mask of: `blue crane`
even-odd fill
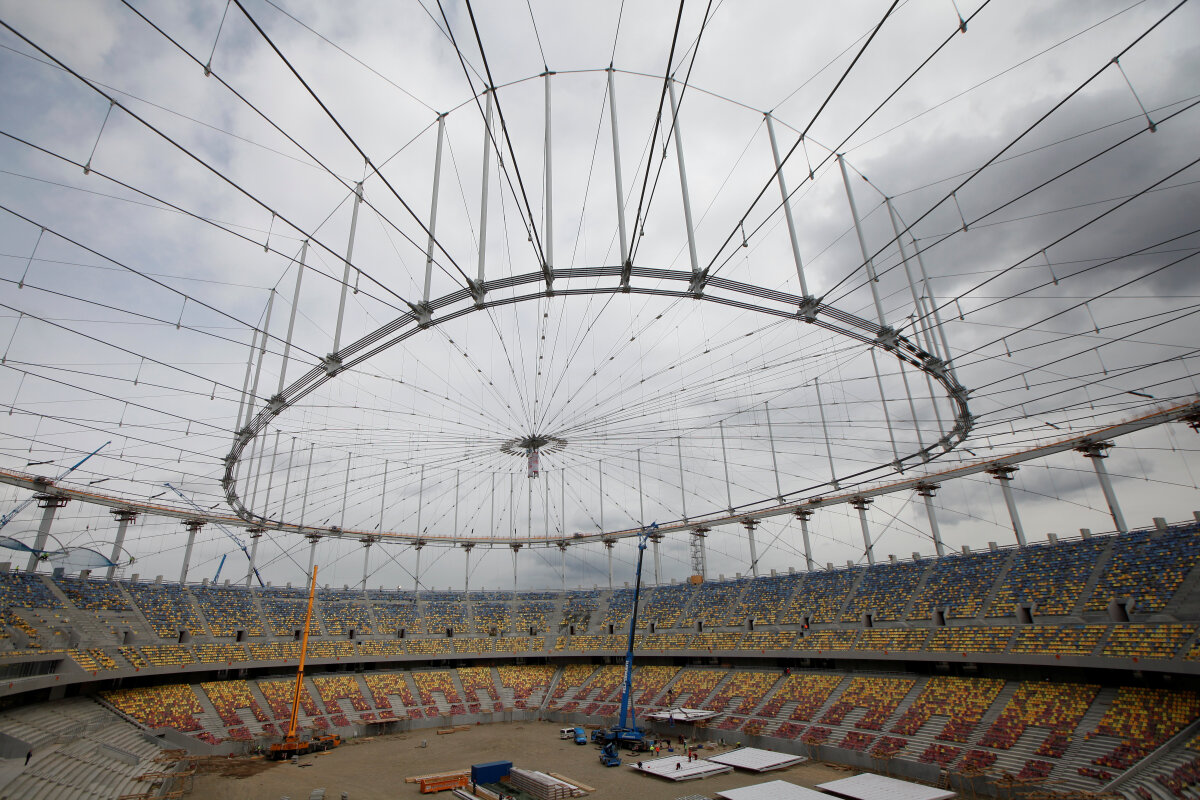
[[[620,706],[618,724],[607,731],[600,731],[600,740],[615,745],[623,745],[635,750],[644,747],[645,732],[637,726],[630,705],[634,646],[644,554],[652,532],[658,529],[657,523],[653,523],[648,527],[643,528],[638,534],[638,553],[633,602],[624,666],[623,688]]]

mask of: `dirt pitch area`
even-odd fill
[[[422,797],[415,783],[404,783],[404,777],[470,768],[470,764],[509,759],[519,768],[555,772],[597,789],[588,796],[602,800],[672,800],[692,793],[712,797],[714,792],[779,779],[809,787],[851,774],[844,768],[812,763],[763,774],[737,771],[707,779],[676,783],[644,775],[628,768],[632,755],[622,752],[623,767],[607,768],[600,764],[596,745],[578,745],[558,738],[559,724],[551,722],[521,722],[479,726],[449,735],[437,735],[433,729],[350,742],[335,750],[302,758],[297,764],[257,762],[248,770],[248,759],[229,759],[231,769],[198,774],[188,798],[232,800],[276,800],[285,796],[295,800],[305,800],[314,788],[326,788],[326,798],[337,800],[345,791],[351,800],[387,800]]]

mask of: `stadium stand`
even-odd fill
[[[238,710],[247,710],[257,722],[266,722],[270,719],[253,697],[248,683],[243,680],[225,680],[199,684],[201,689],[215,708],[222,723],[228,728],[245,725]]]
[[[192,605],[190,595],[179,587],[161,584],[131,583],[126,587],[135,604],[159,636],[165,638],[177,638],[185,630],[194,634],[207,635],[208,633]]]
[[[564,627],[574,625],[581,632],[587,630],[593,616],[597,613],[599,601],[599,591],[574,591],[568,592],[564,601],[563,614],[561,625]]]
[[[184,732],[201,731],[201,726],[196,716],[204,712],[191,686],[183,684],[166,684],[157,686],[101,692],[100,697],[118,712],[152,729],[167,727]]]
[[[1074,608],[1093,569],[1098,553],[1108,543],[1099,537],[1072,542],[1030,545],[1018,552],[1010,569],[986,612],[987,617],[1015,616],[1018,604],[1025,603],[1033,605],[1038,616],[1059,616],[1068,614]]]
[[[1111,599],[1121,598],[1132,600],[1134,610],[1143,614],[1165,609],[1200,555],[1200,539],[1197,535],[1199,527],[1191,524],[1160,532],[1137,532],[1117,538],[1113,543],[1111,557],[1097,585],[1085,605],[1088,610],[1100,611],[1105,609]]]
[[[851,709],[864,708],[864,713],[856,723],[855,727],[880,731],[914,685],[914,679],[877,677],[855,677],[836,699],[820,720],[824,724],[841,725]]]
[[[935,610],[943,610],[947,619],[971,619],[980,615],[983,604],[993,584],[1010,556],[1005,552],[987,552],[961,555],[953,554],[936,560],[923,588],[915,598],[909,618],[913,620],[931,620]]]
[[[263,635],[263,625],[253,602],[253,595],[244,589],[228,587],[201,586],[193,589],[194,596],[213,636],[218,637],[234,637],[241,631],[247,636],[259,637]]]
[[[858,576],[861,569],[848,569],[827,572],[815,572],[807,574],[788,605],[776,619],[782,624],[800,624],[806,620],[813,624],[836,622],[838,613]]]
[[[901,619],[906,608],[927,565],[925,561],[878,564],[867,569],[862,581],[842,614],[842,622],[858,622],[865,614],[870,613],[874,621],[892,621]]]
[[[719,624],[728,625],[740,625],[751,619],[761,625],[774,625],[800,582],[801,576],[797,574],[777,575],[741,581],[742,593],[738,602],[730,607],[724,619]]]
[[[738,599],[747,581],[706,583],[694,589],[692,600],[686,611],[680,617],[677,624],[678,628],[694,628],[699,622],[706,626],[739,625],[745,623],[744,619],[730,620],[730,609],[738,606]]]
[[[538,706],[549,690],[557,669],[551,665],[502,665],[497,668],[502,697],[506,691],[511,692],[511,703],[514,708],[523,709]]]

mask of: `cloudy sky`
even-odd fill
[[[471,588],[511,586],[511,552],[486,540],[592,533],[768,505],[896,479],[997,456],[1196,398],[1198,277],[1199,10],[1190,2],[992,3],[910,0],[893,4],[444,2],[338,3],[250,0],[180,4],[0,0],[0,281],[0,468],[52,477],[108,441],[67,483],[131,500],[181,504],[168,481],[207,511],[231,513],[221,479],[230,449],[237,451],[234,508],[276,522],[483,540],[470,559]],[[1178,422],[1120,440],[1107,463],[1131,526],[1188,518],[1200,505],[1196,434]],[[1013,484],[1030,539],[1113,529],[1090,463],[1075,453],[1024,465]],[[1015,541],[996,482],[980,476],[946,483],[936,502],[949,547]],[[865,342],[883,325],[951,364],[968,397],[971,433],[949,453],[936,446],[956,425],[946,386]],[[868,512],[877,555],[933,552],[923,504],[906,491],[878,500]],[[185,537],[178,521],[145,515],[129,534],[124,574],[177,576]],[[820,564],[864,561],[857,512],[840,505],[814,518],[814,556]],[[72,502],[54,523],[57,544],[110,551],[116,527],[104,508]],[[258,554],[265,580],[301,582],[309,553],[303,538],[271,531]],[[191,578],[244,575],[247,560],[210,524],[199,534]],[[758,530],[760,570],[804,566],[796,523],[774,522]],[[322,541],[316,558],[331,585],[361,581],[364,551],[355,541]],[[413,549],[387,544],[371,549],[369,586],[412,586]],[[736,524],[709,536],[710,574],[750,572],[746,536]],[[558,550],[527,547],[520,555],[520,584],[554,587],[562,580]],[[462,586],[463,551],[433,546],[422,555],[423,583]],[[566,555],[568,585],[607,584],[604,548],[572,547]],[[661,580],[691,574],[687,540],[664,541]],[[795,318],[803,274],[807,293],[827,305],[816,326]],[[547,441],[536,480],[518,450],[531,436]],[[769,113],[795,231],[794,252],[771,149]],[[30,543],[39,513],[31,507],[3,532]],[[321,361],[337,349],[354,366],[327,380]],[[629,578],[633,545],[616,545],[617,583]],[[683,297],[694,269],[709,280],[702,298]],[[409,313],[429,300],[432,325],[418,329]],[[618,291],[623,252],[635,268],[628,292]],[[256,436],[235,448],[235,430],[253,418]],[[482,275],[488,290],[479,309],[467,289]],[[277,393],[290,403],[277,417],[264,410]],[[26,496],[3,488],[5,513]],[[542,267],[559,271],[548,297]]]

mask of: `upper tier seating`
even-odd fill
[[[679,628],[694,628],[699,621],[706,627],[725,625],[740,625],[745,623],[745,619],[729,619],[731,610],[738,607],[737,601],[746,581],[718,583],[704,583],[695,589],[691,603],[678,622]]]
[[[9,571],[0,575],[0,606],[5,607],[52,609],[62,608],[63,605],[46,585],[41,576],[20,572]]]
[[[497,631],[509,628],[510,615],[507,607],[504,603],[494,602],[477,602],[472,604],[472,611],[474,626],[473,630],[486,636],[492,629]]]
[[[1183,580],[1196,564],[1200,554],[1200,538],[1197,534],[1197,526],[1191,525],[1160,533],[1137,533],[1117,538],[1113,543],[1112,555],[1095,589],[1084,606],[1089,610],[1104,610],[1111,598],[1129,599],[1133,601],[1133,610],[1139,613],[1147,613],[1164,610]]]
[[[1002,552],[988,552],[965,555],[953,554],[936,560],[923,588],[915,599],[909,618],[913,620],[932,620],[934,609],[944,610],[947,618],[968,619],[979,615],[988,592],[1003,567],[1009,554]]]
[[[466,609],[464,604],[455,602],[444,602],[439,601],[425,603],[424,610],[424,617],[427,632],[440,634],[451,628],[458,632],[466,633],[467,629],[466,620]]]
[[[655,623],[658,628],[674,628],[678,626],[681,614],[693,595],[693,587],[689,584],[657,586],[643,592],[644,602],[639,614],[638,625],[639,629]]]
[[[1106,540],[1093,538],[1067,543],[1029,545],[1019,551],[987,612],[988,617],[1014,616],[1019,603],[1036,604],[1036,614],[1040,616],[1058,616],[1070,613],[1078,600]]]
[[[1185,642],[1195,633],[1196,624],[1143,624],[1114,625],[1108,640],[1100,651],[1104,656],[1121,658],[1170,659],[1178,653]]]
[[[615,631],[628,630],[629,620],[634,594],[633,589],[615,589],[608,600],[608,605],[601,621],[602,626],[612,625]],[[644,610],[646,599],[644,596],[639,598]]]
[[[515,616],[515,629],[522,632],[533,630],[540,634],[550,629],[552,616],[555,609],[555,604],[549,601],[542,600],[538,601],[525,601],[518,604]]]
[[[131,611],[132,606],[117,583],[94,579],[84,580],[64,578],[55,580],[59,587],[77,608],[92,611]]]
[[[872,613],[874,621],[889,621],[901,619],[905,608],[911,599],[922,574],[929,562],[928,561],[878,564],[867,570],[862,581],[842,615],[842,622],[858,622],[865,613]]]
[[[357,602],[341,603],[334,603],[324,602],[321,607],[326,632],[330,635],[339,636],[346,636],[352,631],[358,636],[372,634],[372,627],[366,607]]]
[[[251,593],[240,588],[204,586],[192,589],[213,636],[221,637],[234,637],[240,629],[248,636],[263,636],[263,626],[257,611],[253,604]]]
[[[304,628],[307,609],[307,603],[303,600],[285,600],[270,598],[264,598],[261,602],[268,630],[275,636],[292,636],[295,632]],[[314,612],[311,630],[319,633],[320,628],[318,618]]]
[[[401,630],[408,632],[414,632],[420,630],[418,609],[415,603],[378,603],[373,604],[373,611],[378,624],[380,633],[392,635]]]
[[[803,581],[787,607],[777,619],[782,624],[799,624],[807,617],[811,623],[828,623],[835,622],[839,611],[860,571],[856,569],[844,569],[831,572],[816,572],[806,573]]]
[[[1078,655],[1091,655],[1107,630],[1107,625],[1093,625],[1065,624],[1067,625],[1055,625],[1022,626],[1018,629],[1009,649],[1012,653]]]
[[[183,630],[201,634],[208,634],[206,629],[192,606],[190,595],[178,587],[162,584],[148,584],[136,583],[126,587],[138,608],[145,616],[155,631],[163,638],[174,638]]]
[[[598,609],[599,591],[574,591],[568,592],[565,598],[562,625],[575,625],[581,632],[587,629]]]
[[[769,625],[774,624],[782,613],[788,600],[801,581],[801,575],[789,574],[742,580],[739,585],[745,588],[740,600],[729,607],[724,620],[717,624],[730,625],[742,625],[749,619],[755,620],[757,624]]]

